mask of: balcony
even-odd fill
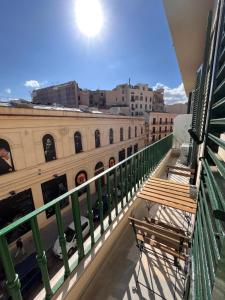
[[[7,293],[13,299],[50,299],[54,294],[56,298],[63,293],[63,298],[69,297],[69,293],[80,283],[84,277],[89,278],[90,272],[98,263],[99,258],[109,245],[113,237],[120,232],[121,228],[127,221],[127,217],[132,209],[138,205],[136,194],[150,175],[157,171],[161,162],[170,150],[172,146],[172,135],[171,135],[143,149],[109,169],[105,171],[70,191],[41,207],[15,222],[0,230],[0,255],[3,267]],[[9,233],[19,229],[25,223],[30,224],[32,239],[35,250],[36,262],[38,264],[42,281],[37,289],[32,289],[31,295],[25,297],[23,288],[24,282],[22,282],[22,290],[20,285],[21,276],[16,274],[16,268],[12,254],[12,249],[7,240],[7,236]],[[54,273],[50,268],[49,256],[47,256],[42,234],[38,223],[38,219],[40,215],[45,213],[49,208],[55,212],[55,218],[57,226],[57,235],[59,238],[59,246],[61,250],[62,262],[59,267]],[[69,198],[71,205],[71,210],[76,236],[76,250],[71,257],[67,254],[66,239],[64,232],[64,220],[59,204]],[[99,209],[99,219],[98,223],[94,222],[90,189],[91,184],[96,186]],[[90,233],[84,241],[82,234],[81,214],[86,210],[81,207],[86,208],[88,218],[90,226]],[[86,192],[86,196],[81,200],[78,193],[82,190]],[[104,207],[103,199],[107,199],[107,212]]]

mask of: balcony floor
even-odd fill
[[[152,253],[143,253],[140,258],[140,252],[136,245],[134,233],[131,227],[127,225],[127,228],[120,237],[101,269],[92,281],[81,300],[91,300],[137,299],[183,299],[184,288],[185,284],[184,263],[181,262],[179,270],[173,263],[173,257],[162,253],[161,251],[151,248]],[[160,220],[169,222],[174,225],[181,227],[185,230],[192,231],[193,227],[193,219],[186,213],[166,207],[155,205],[148,206],[143,201],[143,206],[141,212],[142,217],[147,216],[149,217],[160,218]],[[169,179],[187,184],[188,180],[176,175],[172,175]],[[177,158],[172,157],[168,164],[183,166]],[[166,178],[165,174],[160,178]]]

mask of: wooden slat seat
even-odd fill
[[[166,186],[162,183],[152,182],[154,181],[149,181],[143,186],[146,187],[144,186],[151,188],[151,187],[156,188],[163,189],[164,191],[166,191],[164,190],[168,188],[168,186]],[[174,192],[174,193],[177,192],[189,195],[189,189],[187,190],[188,189],[184,189],[181,187],[173,186],[169,186],[170,190]]]
[[[161,223],[161,225],[151,223],[144,221],[142,221],[132,217],[129,217],[130,221],[135,233],[137,240],[148,244],[149,245],[159,249],[175,257],[185,260],[189,245],[189,238],[182,234],[170,229],[165,227]]]
[[[155,192],[162,191],[160,192],[164,192],[167,190],[164,187],[156,185],[151,183],[151,185],[147,184],[149,185],[144,185],[143,187],[147,190],[149,190]],[[173,195],[177,195],[186,197],[189,196],[189,192],[185,191],[181,191],[172,189],[170,189],[170,194]]]
[[[168,191],[166,190],[162,191],[158,190],[152,190],[151,188],[145,187],[147,188],[143,188],[142,191],[144,191],[146,194],[154,196],[155,195],[159,195],[161,197],[166,198],[171,197],[169,198],[173,197],[173,199],[178,199],[176,200],[184,201],[195,204],[196,202],[191,198],[187,196],[176,195],[176,194],[169,192],[169,197],[168,195]]]
[[[185,236],[185,231],[179,227],[178,227],[174,225],[172,225],[168,223],[162,222],[161,220],[157,220],[153,218],[150,218],[146,217],[144,218],[147,223],[151,223],[157,225],[157,226],[161,226],[168,229],[183,235]]]
[[[145,200],[167,206],[177,209],[194,214],[196,213],[196,205],[195,207],[191,207],[184,202],[183,203],[178,201],[179,202],[174,201],[172,197],[170,200],[166,200],[161,198],[156,198],[151,196],[145,195],[146,194],[140,192],[140,193],[137,194],[138,197],[144,200]]]
[[[157,234],[160,234],[166,238],[164,239],[170,238],[177,242],[179,244],[182,239],[186,245],[184,244],[186,247],[190,240],[190,238],[189,238],[183,234],[173,230],[172,225],[170,228],[165,226],[164,227],[164,223],[159,224],[161,225],[155,223],[151,223],[144,221],[131,217],[128,218],[136,225],[143,229],[145,229],[143,228],[150,230],[148,231],[153,231]]]
[[[137,234],[136,236],[138,240],[143,242],[168,254],[172,255],[172,256],[180,259],[184,261],[186,260],[187,256],[177,252],[174,250],[166,246],[161,244],[156,241],[150,239],[150,238],[142,236],[143,235]]]
[[[168,165],[167,164],[167,169],[166,174],[167,172],[167,178],[169,173],[172,174],[186,177],[193,178],[194,178],[195,174],[195,169],[194,169],[183,167]]]
[[[171,180],[164,179],[151,177],[148,181],[148,182],[152,182],[161,183],[163,186],[163,184],[169,186],[177,186],[179,188],[183,188],[185,190],[189,190],[189,186],[190,185],[186,184],[175,182]]]
[[[196,213],[197,204],[195,200],[190,197],[190,189],[188,184],[182,184],[168,180],[161,179],[153,177],[149,179],[138,193],[137,196],[144,200],[174,208],[183,211],[194,214]]]

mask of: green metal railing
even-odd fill
[[[207,300],[214,299],[218,300],[225,299],[225,192],[225,163],[223,151],[225,151],[225,142],[221,135],[225,130],[225,62],[225,7],[224,0],[218,2],[213,31],[211,31],[211,39],[212,39],[210,60],[206,62],[206,66],[209,66],[209,73],[206,79],[205,89],[209,96],[207,106],[207,118],[199,121],[204,123],[204,130],[203,157],[200,158],[202,167],[200,177],[200,182],[198,198],[198,206],[192,245],[192,253],[193,257],[192,264],[192,271],[193,287],[192,291],[193,299]]]
[[[50,299],[65,280],[71,273],[77,265],[70,266],[69,264],[61,212],[60,206],[60,202],[69,197],[71,200],[71,206],[77,241],[78,258],[78,264],[90,250],[100,237],[95,235],[91,196],[91,185],[96,183],[99,207],[100,211],[100,226],[102,235],[114,219],[131,199],[133,195],[144,181],[155,169],[160,162],[171,148],[173,138],[172,134],[148,146],[129,157],[79,186],[71,190],[18,220],[6,227],[0,230],[0,256],[6,279],[7,290],[13,300],[17,300],[22,299],[20,282],[20,278],[16,275],[6,235],[25,223],[29,223],[31,227],[31,231],[36,251],[36,257],[42,276],[42,280],[46,294],[45,299]],[[57,225],[59,240],[62,252],[64,270],[65,268],[64,278],[59,280],[62,283],[51,286],[47,264],[47,260],[42,241],[37,218],[42,213],[50,208],[54,208]],[[90,234],[91,244],[90,248],[85,249],[82,233],[80,217],[80,205],[78,192],[86,188],[86,201],[90,226]],[[107,215],[103,215],[103,204],[102,200],[104,191],[102,185],[102,180],[103,176],[106,180],[106,189],[108,205]],[[119,200],[117,189],[119,183],[122,196]],[[107,226],[105,220],[109,220]]]

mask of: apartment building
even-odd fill
[[[134,86],[127,84],[119,85],[111,91],[106,91],[106,103],[107,107],[117,106],[120,107],[129,107],[129,114],[133,116],[143,116],[145,111],[164,111],[164,104],[163,93],[164,93],[163,89],[159,89],[154,91],[146,84],[138,84]]]
[[[149,130],[148,128],[149,133],[148,138],[149,143],[152,143],[170,134],[173,130],[174,123],[174,119],[177,115],[172,113],[158,112],[151,112],[146,114],[145,115],[145,119],[149,126],[148,125]]]
[[[79,103],[78,102],[78,94],[79,90],[78,85],[76,81],[72,81],[65,83],[51,86],[39,89],[37,89],[32,92],[32,101],[34,104],[49,105],[58,105],[68,107],[73,107],[78,108]]]
[[[0,107],[0,178],[0,208],[1,212],[0,225],[2,227],[11,222],[48,202],[92,177],[140,149],[144,146],[144,119],[109,115],[76,112],[60,109],[54,110],[6,107]],[[41,227],[50,221],[54,211],[50,210],[40,216],[39,221]],[[61,206],[63,212],[69,208],[69,202],[65,201]],[[91,188],[91,193],[96,193],[94,184]],[[25,225],[24,230],[29,230]]]

